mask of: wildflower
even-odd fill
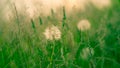
[[[85,20],[81,20],[77,25],[78,29],[82,31],[90,29],[91,25],[88,20],[84,19]]]
[[[53,31],[53,35],[56,40],[59,40],[61,37],[61,33],[59,29],[57,27],[53,26],[52,29]]]
[[[52,39],[59,40],[61,37],[61,33],[59,29],[57,28],[59,27],[54,26],[46,28],[45,32],[44,33],[45,36],[47,40],[54,40]]]
[[[51,29],[50,28],[51,27],[46,28],[45,32],[44,33],[44,34],[46,38],[46,39],[53,40],[52,33]]]
[[[83,49],[80,55],[82,59],[87,59],[92,56],[94,55],[94,51],[93,48],[92,48],[87,47]]]

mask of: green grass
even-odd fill
[[[66,14],[65,8],[59,9],[62,10],[55,14],[53,10],[51,10],[51,15],[49,16],[42,16],[42,15],[37,18],[31,19],[29,18],[23,13],[18,12],[16,7],[14,5],[13,9],[14,13],[14,18],[10,20],[12,21],[7,21],[0,16],[0,68],[120,68],[120,18],[120,4],[119,0],[115,0],[117,1],[113,1],[113,3],[111,7],[106,9],[100,10],[99,10],[93,6],[88,6],[86,11],[82,12],[74,11],[75,12],[68,15]],[[50,41],[51,40],[46,40],[43,34],[43,31],[44,33],[46,27],[47,27],[53,24],[56,25],[60,30],[62,34],[62,36],[60,40],[56,40]],[[92,26],[90,30],[86,31],[83,32],[78,30],[76,24],[83,19],[87,19],[90,21],[91,25]],[[82,52],[82,50],[87,47],[88,47],[90,51],[90,52],[87,59],[83,59],[81,56]],[[91,54],[91,49],[89,48],[93,48],[94,52],[94,55]],[[61,14],[61,17],[58,16],[58,14]]]

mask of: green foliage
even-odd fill
[[[51,10],[52,16],[45,17],[43,16],[39,16],[38,18],[30,19],[26,17],[22,18],[19,18],[23,16],[24,15],[19,15],[17,11],[17,9],[14,5],[15,16],[14,20],[8,21],[0,19],[0,68],[120,68],[120,18],[120,11],[119,0],[117,1],[113,1],[113,5],[109,9],[99,10],[96,8],[92,6],[93,7],[87,7],[88,9],[83,12],[79,12],[75,11],[72,13],[68,15],[66,15],[67,11],[66,13],[65,7],[62,8],[61,17],[57,17],[58,14]],[[61,39],[59,40],[46,40],[43,33],[46,27],[51,26],[51,24],[58,26],[62,34]],[[77,29],[77,23],[83,19],[89,19],[91,26],[92,24],[91,29],[83,32]],[[85,48],[88,48],[89,54],[89,56],[87,56],[87,59],[83,59],[82,52]],[[94,55],[92,55],[92,50],[90,49],[91,47],[94,51]],[[16,21],[18,24],[20,25],[16,25]],[[87,53],[83,54],[86,55],[86,54]]]

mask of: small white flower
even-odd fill
[[[50,27],[46,28],[45,32],[44,33],[44,34],[46,38],[46,39],[53,40],[52,33],[50,29],[51,29]]]
[[[79,21],[77,25],[78,29],[82,31],[90,29],[91,25],[89,21],[85,19],[83,20],[80,21],[80,23]]]
[[[82,59],[87,59],[92,56],[94,55],[94,52],[93,48],[86,47],[88,48],[84,48],[81,53],[80,55]]]
[[[52,39],[59,40],[61,37],[61,33],[59,29],[57,28],[59,27],[54,26],[46,28],[45,32],[44,33],[45,36],[47,40],[54,40]]]

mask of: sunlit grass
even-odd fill
[[[117,1],[111,1],[114,3],[109,8],[101,10],[98,9],[92,5],[86,7],[86,10],[82,11],[75,11],[71,13],[67,13],[66,8],[67,7],[61,7],[58,12],[54,12],[53,8],[52,10],[51,8],[51,14],[47,16],[42,15],[38,15],[38,17],[29,17],[26,13],[18,11],[15,4],[12,4],[11,11],[12,9],[13,16],[9,18],[9,20],[0,16],[0,68],[120,68],[120,18],[120,9],[119,4],[120,4],[119,0],[115,0]],[[0,15],[2,15],[2,12],[0,12]]]

